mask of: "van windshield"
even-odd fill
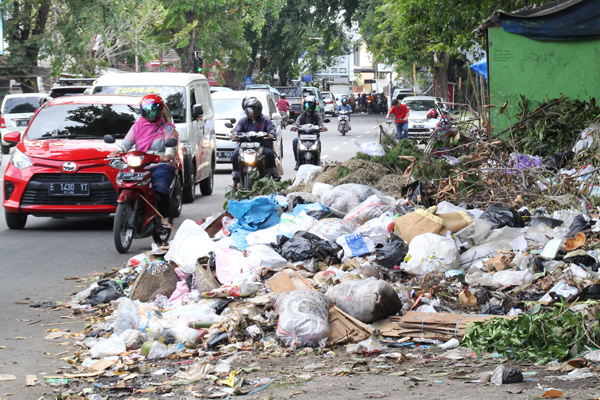
[[[135,95],[143,96],[149,94],[157,94],[162,97],[171,112],[174,123],[184,123],[186,119],[185,91],[183,87],[169,86],[161,86],[149,85],[145,86],[141,85],[137,85],[133,86],[98,86],[94,87],[93,92],[95,94],[112,94]]]
[[[215,119],[226,119],[235,118],[238,120],[246,115],[245,114],[241,106],[242,99],[235,98],[227,99],[217,99],[213,98],[213,104],[215,112]]]

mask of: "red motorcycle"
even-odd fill
[[[163,226],[157,207],[157,195],[151,184],[152,169],[146,169],[149,165],[160,162],[160,156],[154,154],[137,151],[131,151],[126,153],[122,153],[112,160],[109,165],[120,170],[116,178],[118,189],[117,207],[114,220],[113,235],[115,246],[119,253],[126,253],[129,249],[134,238],[142,238],[152,236],[154,241],[158,244],[166,244],[171,234],[171,229]],[[169,194],[171,201],[170,213],[172,217],[180,216],[182,205],[182,169],[180,160],[176,156],[177,172],[170,186]],[[177,139],[171,138],[166,140],[165,147],[177,147]],[[110,135],[106,135],[103,140],[108,143],[114,143],[114,138]],[[164,218],[171,217],[164,214]]]

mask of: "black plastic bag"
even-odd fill
[[[559,170],[570,160],[576,155],[573,151],[569,150],[569,151],[560,152],[553,154],[549,156],[542,162],[542,166],[547,169],[555,172]]]
[[[306,214],[318,220],[324,219],[327,218],[337,218],[337,216],[334,212],[327,210],[308,210],[310,211],[306,211]]]
[[[415,181],[408,185],[401,188],[401,196],[409,200],[413,203],[422,205],[429,206],[429,200],[427,194],[423,189],[423,184],[419,181]]]
[[[597,263],[596,262],[595,258],[591,256],[586,254],[587,255],[580,255],[571,257],[567,257],[563,258],[563,261],[567,263],[572,263],[578,265],[582,265],[587,267]]]
[[[581,294],[582,299],[587,299],[600,300],[600,285],[596,284],[593,284],[589,286],[584,288]]]
[[[282,236],[278,236],[278,251],[280,255],[291,262],[295,262],[313,259],[322,261],[330,257],[337,258],[338,253],[343,249],[340,246],[333,242],[328,241],[306,231],[297,231],[290,240]]]
[[[481,310],[481,314],[490,315],[504,315],[504,307],[501,305],[493,305],[490,303],[488,303],[483,306]]]
[[[400,263],[404,261],[404,258],[408,252],[408,245],[399,237],[395,235],[390,235],[387,242],[381,247],[375,249],[376,259],[378,264],[386,268],[393,269],[395,265],[400,265]]]
[[[113,300],[117,299],[124,296],[121,286],[116,281],[112,281],[108,279],[103,279],[98,282],[98,286],[92,289],[89,296],[86,298],[85,302],[90,305],[94,306],[101,303],[108,303]]]
[[[528,225],[533,226],[531,227],[536,226],[542,223],[553,229],[557,227],[562,225],[564,223],[562,220],[550,218],[548,217],[533,217]]]
[[[575,218],[569,228],[569,231],[567,237],[573,238],[576,233],[584,231],[592,228],[592,220],[588,220],[581,214],[576,217]]]
[[[507,368],[503,371],[502,378],[502,384],[505,384],[518,383],[523,381],[523,375],[521,371],[515,368]]]
[[[522,218],[519,213],[512,209],[498,204],[492,204],[483,213],[480,218],[489,221],[492,229],[496,229],[501,228],[506,226],[513,227],[524,227],[524,222]]]
[[[544,262],[548,260],[541,257],[535,257],[531,259],[530,258],[528,267],[532,268],[533,272],[538,273],[543,272],[544,270]]]

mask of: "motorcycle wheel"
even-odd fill
[[[113,229],[113,236],[116,249],[120,253],[126,253],[129,249],[132,243],[133,235],[133,227],[129,226],[128,222],[131,218],[132,210],[130,203],[119,203],[115,215]]]
[[[182,191],[183,191],[181,178],[176,177],[177,180],[174,189],[171,200],[171,214],[174,218],[180,216],[182,209]]]
[[[169,228],[165,228],[163,227],[161,222],[160,217],[156,217],[155,221],[156,227],[154,232],[152,236],[154,241],[158,246],[167,244],[171,234],[171,229]]]

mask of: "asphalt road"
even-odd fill
[[[84,324],[70,319],[72,310],[51,310],[29,307],[33,303],[66,301],[74,294],[87,287],[69,278],[83,277],[109,271],[122,266],[130,257],[150,248],[153,239],[149,238],[134,241],[128,255],[121,255],[115,250],[112,237],[112,216],[108,218],[47,218],[29,217],[24,230],[9,230],[5,224],[4,213],[0,214],[0,335],[0,375],[7,374],[17,376],[15,381],[0,380],[0,398],[11,395],[15,398],[50,398],[53,390],[59,390],[39,383],[32,387],[25,387],[25,375],[34,375],[43,382],[42,374],[58,374],[64,363],[60,358],[62,354],[70,355],[71,351],[64,353],[68,348],[60,344],[66,340],[44,340],[48,330],[55,328],[79,332]],[[332,121],[327,123],[328,131],[322,134],[322,161],[344,161],[354,156],[359,148],[357,144],[376,140],[377,120],[384,121],[383,116],[357,115],[352,118],[352,129],[345,137],[336,131],[337,119],[329,117]],[[185,219],[198,220],[223,211],[224,194],[231,189],[230,167],[220,165],[215,180],[215,190],[211,196],[196,198],[194,203],[184,205],[182,215],[175,222],[176,229]],[[284,179],[293,179],[295,175],[291,144],[295,134],[287,129],[284,133]],[[1,178],[11,156],[3,156]]]

